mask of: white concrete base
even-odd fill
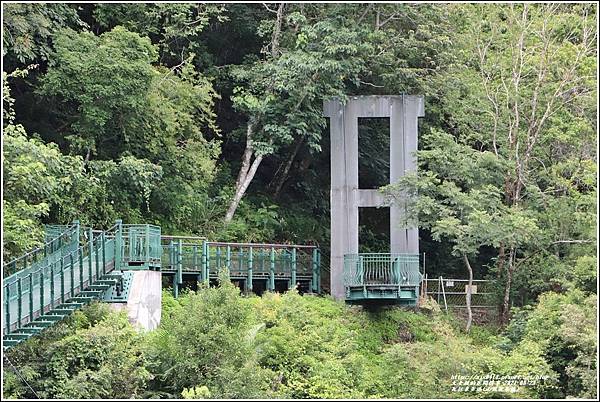
[[[134,271],[127,303],[110,303],[112,309],[119,311],[125,309],[127,310],[129,321],[135,326],[142,330],[149,331],[157,328],[160,322],[161,316],[162,282],[160,271]]]

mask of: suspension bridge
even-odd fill
[[[320,254],[318,246],[308,245],[262,244],[253,243],[191,242],[172,236],[161,236],[160,227],[152,225],[128,225],[118,221],[108,230],[95,230],[83,227],[77,222],[67,226],[53,225],[46,227],[46,241],[44,245],[3,265],[3,345],[10,348],[49,327],[94,300],[116,303],[126,303],[133,286],[133,276],[136,271],[157,271],[172,288],[176,297],[184,283],[206,282],[210,284],[217,282],[220,269],[227,269],[231,280],[237,283],[247,292],[258,290],[283,291],[296,286],[304,292],[320,293]]]
[[[303,293],[323,294],[323,283],[328,290],[330,281],[328,265],[322,263],[321,248],[313,245],[217,242],[205,239],[162,235],[160,227],[147,224],[123,224],[120,220],[107,230],[94,230],[75,221],[70,225],[47,225],[45,244],[3,265],[3,347],[7,348],[16,345],[48,328],[94,300],[126,305],[136,287],[141,288],[149,285],[135,285],[135,273],[155,273],[161,278],[157,289],[153,289],[160,294],[161,284],[171,288],[176,298],[183,287],[201,283],[216,284],[221,270],[227,270],[230,280],[238,285],[244,292],[260,294],[265,291],[285,291],[294,287]],[[361,303],[382,301],[415,306],[418,297],[420,280],[418,256],[383,254],[352,254],[345,257],[344,276],[347,303]],[[137,289],[144,294],[148,289]]]

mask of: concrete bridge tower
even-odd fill
[[[394,183],[407,172],[416,171],[416,160],[414,154],[417,148],[418,117],[424,116],[424,100],[422,96],[402,95],[398,96],[351,96],[344,105],[338,100],[324,102],[324,115],[330,119],[331,160],[331,294],[337,299],[345,299],[344,272],[344,256],[350,254],[358,254],[359,248],[358,230],[359,226],[358,207],[385,207],[382,195],[375,189],[360,189],[358,183],[358,118],[389,118],[390,136],[390,183]],[[401,201],[390,205],[390,220],[391,254],[419,254],[418,228],[399,227],[404,207]]]

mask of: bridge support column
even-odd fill
[[[401,227],[400,222],[405,209],[404,202],[386,205],[382,196],[376,189],[359,189],[358,159],[359,155],[358,140],[358,118],[390,118],[390,183],[395,183],[408,172],[416,170],[416,161],[413,153],[417,150],[417,137],[418,117],[424,116],[424,104],[422,96],[399,95],[401,96],[357,96],[349,97],[344,105],[338,100],[324,102],[324,115],[330,119],[331,159],[331,260],[331,295],[340,300],[345,299],[344,278],[344,254],[358,254],[359,248],[358,230],[359,224],[358,207],[375,207],[390,206],[390,253],[418,253],[418,228]]]
[[[134,326],[147,331],[157,328],[160,322],[161,316],[162,280],[160,271],[146,270],[137,270],[133,271],[133,275],[130,287],[128,299],[126,303],[110,303],[109,305],[116,310],[126,310],[128,315],[129,320]]]
[[[251,246],[249,249],[247,264],[248,264],[247,272],[246,291],[248,293],[252,293],[253,291],[253,250]]]

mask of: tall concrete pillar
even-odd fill
[[[358,182],[358,117],[386,117],[390,119],[390,183],[394,183],[407,172],[416,170],[416,161],[413,153],[417,150],[417,140],[418,118],[424,116],[424,101],[422,96],[399,95],[401,96],[360,96],[350,97],[344,105],[338,100],[324,102],[324,115],[330,119],[331,160],[331,293],[337,299],[344,299],[345,295],[343,275],[344,254],[358,254],[358,207],[384,207],[383,197],[376,189],[359,189]],[[403,202],[390,205],[390,221],[391,253],[418,254],[418,229],[401,227],[399,223],[406,207]]]

